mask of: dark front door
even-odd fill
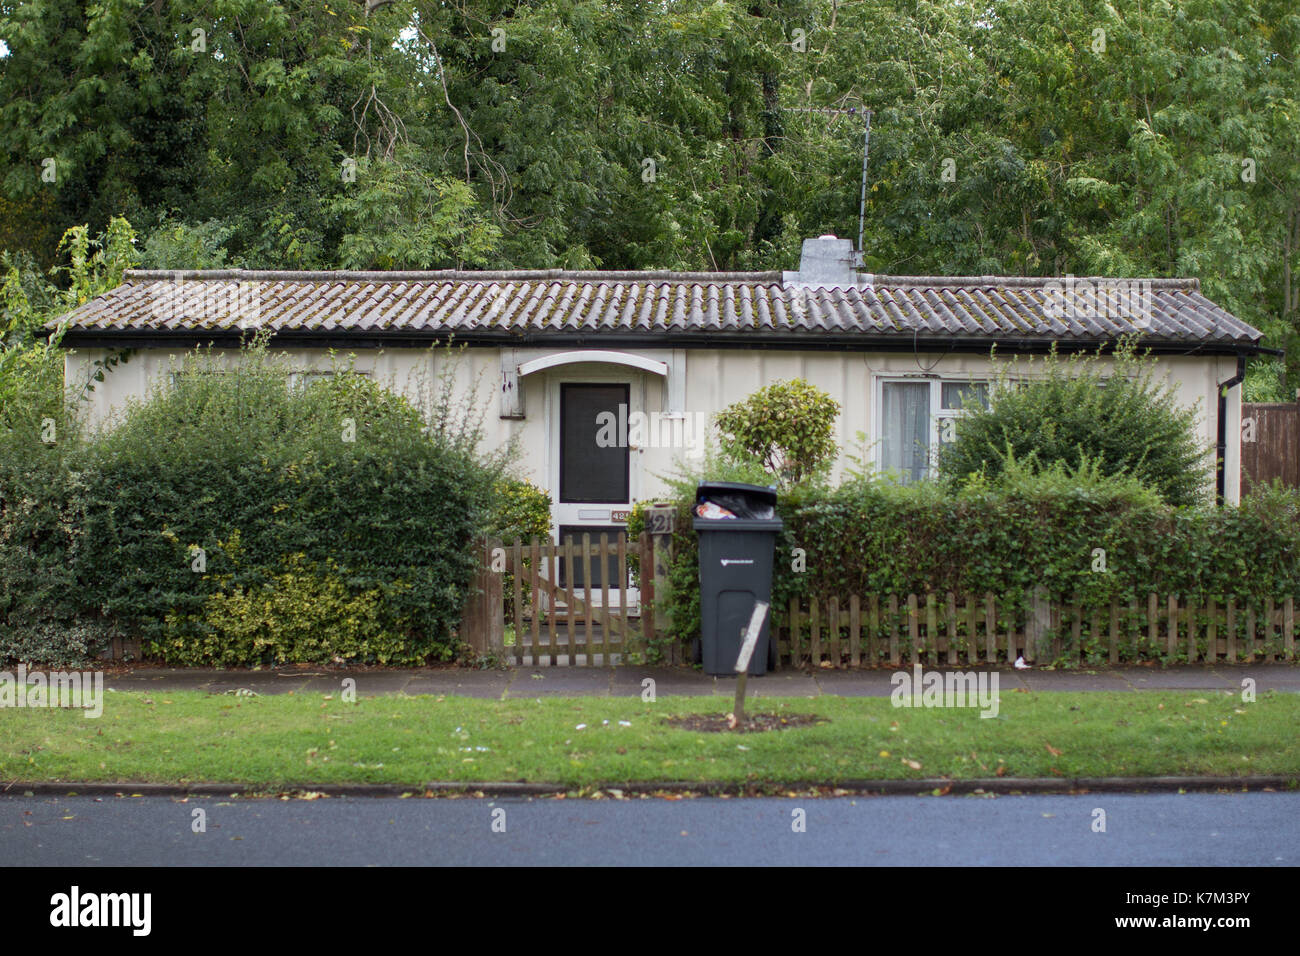
[[[607,384],[561,383],[560,438],[560,503],[573,503],[626,505],[629,497],[629,451],[626,440],[626,427],[630,389],[627,384]]]

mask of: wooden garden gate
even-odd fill
[[[499,656],[515,666],[610,666],[643,659],[653,619],[654,575],[641,575],[637,589],[631,586],[633,569],[653,568],[652,537],[644,532],[635,542],[626,535],[602,533],[593,541],[590,534],[567,538],[561,543],[539,538],[509,542],[488,541],[481,544],[481,560],[462,626],[464,638],[478,654]]]

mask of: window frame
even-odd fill
[[[930,419],[925,469],[920,480],[932,477],[941,444],[940,440],[945,421],[955,421],[967,413],[968,409],[943,407],[943,385],[985,386],[987,396],[991,396],[994,382],[987,378],[977,378],[971,375],[963,377],[934,374],[900,374],[882,374],[875,376],[873,395],[875,410],[873,417],[875,448],[874,460],[877,471],[886,475],[884,442],[886,433],[884,391],[885,384],[928,384],[930,388]],[[911,483],[910,479],[904,479],[902,483]]]

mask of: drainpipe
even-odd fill
[[[1243,381],[1246,369],[1246,356],[1238,352],[1236,374],[1218,385],[1217,446],[1216,477],[1216,503],[1221,506],[1224,502],[1226,477],[1224,468],[1226,458],[1227,436],[1227,400],[1226,391],[1238,385]]]

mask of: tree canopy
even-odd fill
[[[908,274],[1197,276],[1209,297],[1266,332],[1272,346],[1294,346],[1300,310],[1300,18],[1293,0],[1005,0],[981,5],[951,0],[523,0],[367,0],[0,0],[0,247],[49,268],[64,229],[86,223],[95,235],[121,215],[139,232],[142,265],[274,268],[668,268],[714,270],[795,268],[801,239],[826,232],[856,237],[865,108],[873,111],[864,245],[868,270]],[[1256,362],[1247,397],[1282,397],[1300,383],[1300,358],[1287,371]]]

